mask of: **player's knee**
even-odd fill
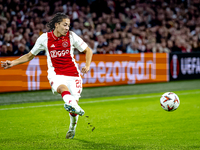
[[[69,90],[66,85],[61,85],[57,88],[57,92],[61,94],[61,93],[65,91],[69,91]]]

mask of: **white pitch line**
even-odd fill
[[[115,101],[128,100],[139,99],[146,98],[150,98],[157,97],[160,95],[155,95],[153,96],[138,97],[119,98],[106,100],[89,101],[83,102],[79,102],[79,104],[96,103],[101,102],[103,102]],[[63,104],[51,104],[49,105],[43,105],[33,106],[19,107],[8,108],[4,108],[0,109],[1,110],[6,110],[21,109],[31,108],[46,107],[56,106],[65,105]]]
[[[32,106],[18,107],[8,108],[4,108],[0,109],[1,110],[7,110],[20,109],[31,108],[44,107],[54,106],[58,106],[62,104],[52,104],[50,105],[44,105]],[[63,105],[64,105],[64,104],[63,103]]]
[[[150,98],[159,97],[162,95],[153,95],[151,96],[135,97],[121,98],[117,98],[105,100],[88,101],[84,102],[79,102],[79,104],[83,104],[94,103],[99,103],[104,102],[117,101],[128,100],[141,99]],[[0,111],[3,110],[8,110],[21,109],[32,108],[45,107],[58,106],[65,105],[63,104],[51,104],[49,105],[43,105],[31,106],[19,107],[5,108],[1,108]],[[195,94],[199,94],[200,92],[200,91],[198,92],[190,92],[178,94],[178,95],[182,95]]]

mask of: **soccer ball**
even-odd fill
[[[167,92],[163,94],[160,99],[160,103],[162,108],[167,111],[173,111],[177,109],[179,107],[180,103],[179,97],[174,93],[172,92]]]

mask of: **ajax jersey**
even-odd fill
[[[88,45],[78,36],[74,33],[75,32],[70,31],[65,35],[67,36],[58,37],[54,36],[53,31],[51,32],[43,33],[37,40],[34,46],[31,51],[32,54],[37,55],[40,51],[44,50],[46,51],[48,68],[48,79],[52,78],[55,75],[60,75],[78,77],[80,76],[80,72],[74,58],[74,48],[76,48],[81,52],[82,52],[86,49]]]

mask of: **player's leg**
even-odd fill
[[[76,99],[77,103],[78,103],[80,96],[80,95],[82,91],[82,79],[80,78],[74,78],[71,80],[70,81],[68,85],[69,85],[70,92],[71,90],[71,95]],[[68,139],[71,138],[73,138],[75,134],[75,130],[76,128],[79,115],[75,114],[71,114],[71,113],[69,114],[70,118],[70,124],[69,129],[66,135],[67,140]]]
[[[79,83],[73,78],[69,78],[61,76],[55,76],[54,78],[50,80],[51,85],[52,87],[52,91],[55,95],[57,93],[61,94],[65,103],[64,105],[65,109],[71,114],[69,114],[70,118],[70,123],[69,130],[67,133],[66,138],[73,138],[75,134],[75,130],[76,128],[79,115],[83,115],[84,113],[84,112],[80,107],[78,104],[78,99],[79,101],[80,94],[82,90],[82,86],[79,86]],[[80,88],[76,89],[78,88],[76,87],[81,87],[81,90]],[[75,94],[78,93],[78,95]],[[71,93],[72,91],[72,95]]]
[[[79,115],[83,115],[84,113],[84,112],[78,105],[78,101],[76,101],[74,97],[73,97],[69,91],[69,90],[66,85],[61,85],[57,88],[57,92],[60,93],[61,93],[62,96],[64,101],[65,101],[64,107],[69,113],[70,120],[70,124],[69,129],[66,135],[67,140],[68,139],[72,139],[73,138],[75,134],[75,130],[76,128]]]

